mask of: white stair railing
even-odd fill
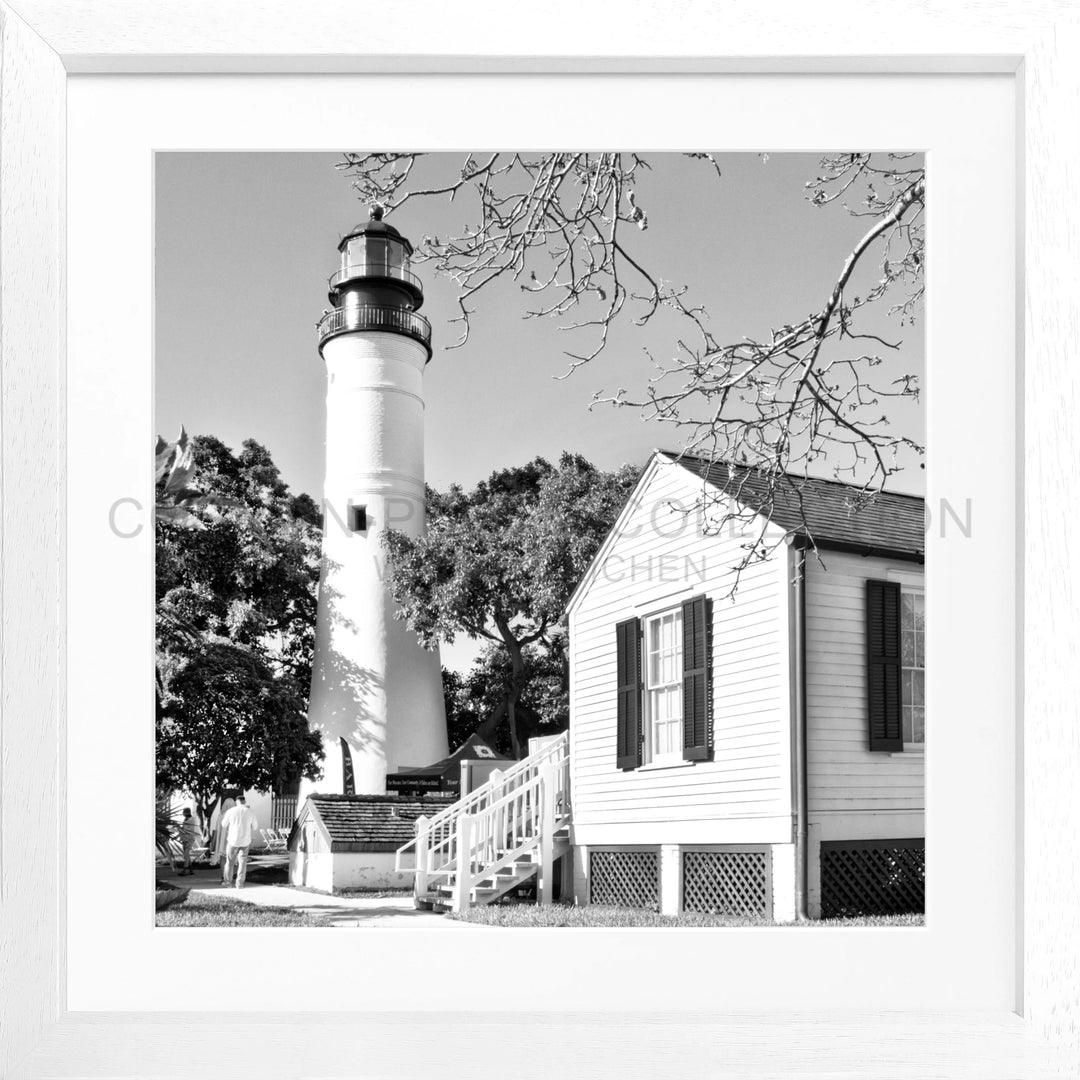
[[[448,849],[452,846],[458,817],[463,813],[477,814],[490,803],[501,798],[515,788],[527,783],[538,774],[540,768],[547,763],[558,763],[568,760],[568,733],[564,732],[534,754],[528,756],[504,771],[495,770],[487,782],[433,816],[418,820],[418,836],[397,850],[395,869],[400,872],[408,872],[412,868],[401,865],[404,859],[410,852],[418,854],[417,844],[422,826],[426,832],[427,844],[432,855],[429,865],[446,863]],[[415,867],[419,869],[419,858]]]
[[[569,820],[569,761],[567,732],[501,774],[496,771],[484,785],[431,818],[418,818],[416,837],[398,850],[395,865],[398,870],[414,869],[416,896],[426,896],[430,888],[444,883],[452,885],[452,905],[456,911],[469,904],[473,889],[481,882],[516,862],[524,853],[539,852],[542,899],[550,899],[554,836],[558,824]],[[414,868],[403,867],[401,863],[410,851],[414,857]]]

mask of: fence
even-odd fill
[[[639,908],[658,911],[660,898],[659,855],[658,851],[589,850],[589,903]]]
[[[273,795],[271,802],[271,827],[276,829],[291,830],[297,814],[297,795],[285,796]]]
[[[766,850],[730,850],[726,851],[684,851],[682,859],[683,883],[683,907],[685,911],[744,917],[768,917],[771,913],[771,891],[769,858]]]
[[[919,839],[823,842],[821,846],[821,918],[922,913],[925,907],[925,840]]]

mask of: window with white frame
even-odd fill
[[[921,590],[902,589],[901,597],[901,688],[903,744],[921,747],[925,742],[925,626],[924,595]]]
[[[648,762],[681,759],[683,741],[683,625],[681,608],[646,618],[644,635],[645,657],[645,747]]]

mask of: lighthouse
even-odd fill
[[[422,648],[405,623],[394,618],[396,606],[389,593],[387,557],[382,539],[386,529],[397,529],[415,537],[423,533],[425,512],[423,375],[431,356],[431,325],[419,312],[424,297],[420,280],[410,269],[411,244],[373,208],[370,219],[350,232],[339,242],[340,266],[330,279],[330,308],[318,324],[319,350],[326,368],[326,453],[323,542],[309,720],[324,742],[323,778],[300,793],[384,795],[387,773],[430,764],[446,756],[448,748],[438,652]]]

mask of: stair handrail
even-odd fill
[[[426,820],[424,830],[427,847],[426,876],[443,875],[445,866],[452,860],[448,850],[452,847],[458,818],[463,814],[482,810],[484,806],[528,782],[547,763],[560,764],[568,758],[569,731],[561,733],[552,741],[487,781],[475,790]],[[402,858],[411,848],[415,854],[418,836],[414,837],[395,852],[395,867],[397,871],[408,872],[401,865]],[[446,857],[442,860],[430,858],[436,851],[446,851]]]
[[[494,876],[525,854],[538,853],[546,890],[550,890],[554,833],[569,817],[565,794],[568,777],[567,761],[558,764],[548,763],[527,781],[483,809],[478,815],[462,815],[455,834],[454,869],[451,874],[453,889],[453,909],[460,912],[469,903],[473,889],[490,877],[494,888]],[[462,859],[463,842],[468,855]]]
[[[429,825],[436,825],[445,819],[456,817],[459,813],[470,812],[476,804],[481,802],[498,787],[509,789],[521,777],[531,771],[535,772],[549,758],[557,754],[560,759],[568,749],[568,731],[559,734],[557,738],[531,755],[526,756],[501,773],[496,781],[490,779],[470,793],[430,818]]]
[[[538,822],[543,798],[544,775],[540,772],[482,810],[479,815],[462,815],[455,834],[454,851],[455,868],[451,876],[454,887],[453,909],[458,912],[466,905],[473,889],[482,881],[515,862],[518,857],[533,850],[539,838]],[[467,849],[467,857],[461,858],[463,840]]]

